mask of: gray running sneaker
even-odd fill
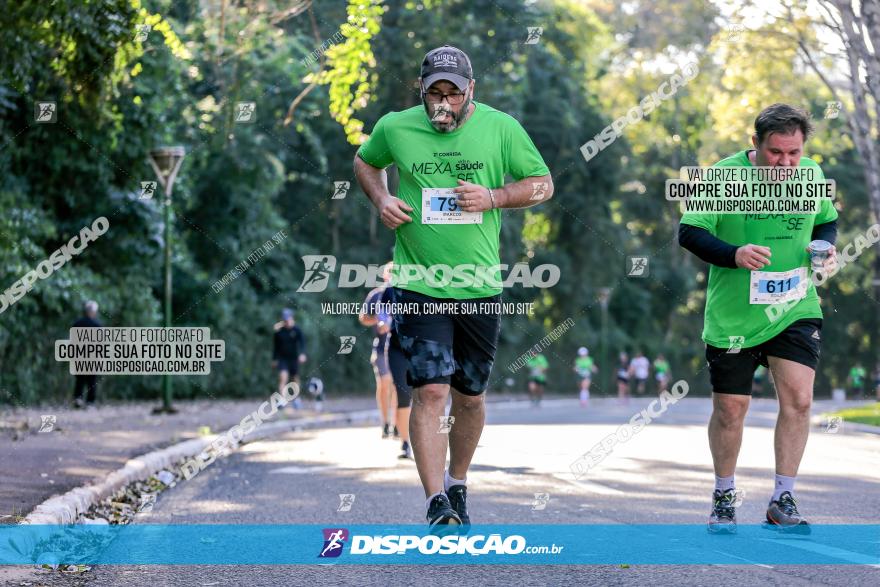
[[[766,514],[767,522],[771,525],[776,526],[780,530],[788,533],[801,534],[811,534],[811,529],[808,523],[798,511],[796,502],[790,492],[784,491],[778,499],[770,502]]]

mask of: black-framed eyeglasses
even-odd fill
[[[453,105],[458,105],[464,102],[466,94],[461,92],[445,93],[435,90],[430,90],[424,93],[426,101],[430,103],[441,103],[445,97],[448,104]]]

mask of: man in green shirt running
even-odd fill
[[[539,353],[530,358],[526,364],[529,370],[529,378],[528,387],[533,406],[539,406],[544,392],[544,388],[546,384],[546,372],[549,366],[548,360],[543,354]]]
[[[657,382],[657,390],[658,394],[666,391],[670,376],[670,366],[668,362],[662,354],[658,354],[653,363],[653,366],[655,374],[655,379]]]
[[[483,397],[495,356],[500,326],[500,272],[499,241],[502,208],[526,208],[550,199],[554,190],[548,167],[521,125],[512,117],[473,99],[475,82],[469,57],[456,47],[442,46],[427,53],[422,63],[419,82],[422,105],[382,116],[353,160],[359,184],[379,212],[382,223],[395,232],[393,291],[396,309],[390,345],[399,345],[409,362],[407,379],[414,389],[410,426],[412,448],[425,494],[428,525],[470,525],[466,504],[466,475],[486,420]],[[397,198],[389,192],[385,168],[396,163],[400,178]],[[452,387],[450,416],[443,414]],[[449,445],[449,469],[443,472]]]
[[[735,508],[738,504],[733,476],[742,440],[744,419],[749,406],[753,374],[758,364],[768,366],[775,382],[779,404],[774,443],[776,467],[775,488],[766,513],[767,523],[786,531],[808,533],[810,527],[798,511],[792,492],[808,436],[815,371],[819,358],[822,317],[818,296],[809,274],[810,259],[806,248],[812,239],[835,243],[837,213],[830,200],[822,199],[818,214],[708,214],[684,213],[679,232],[680,244],[710,264],[703,335],[713,392],[713,411],[709,425],[709,442],[714,464],[716,482],[708,528],[712,533],[730,533],[736,530]],[[754,149],[740,152],[719,162],[715,166],[813,167],[820,179],[824,179],[816,162],[803,156],[803,146],[812,129],[808,112],[783,104],[775,104],[763,110],[755,120]],[[769,295],[768,280],[786,284],[788,290],[780,293],[778,285],[771,289],[782,298]],[[829,269],[836,263],[833,245],[824,268]]]
[[[859,362],[849,370],[848,381],[850,385],[851,397],[859,400],[863,399],[864,393],[865,378],[867,373],[864,367]]]
[[[580,380],[579,399],[582,407],[586,407],[590,397],[590,390],[592,375],[597,369],[591,356],[589,356],[589,350],[585,347],[578,348],[578,355],[575,360],[574,369]]]

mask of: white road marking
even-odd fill
[[[270,473],[300,474],[309,473],[320,471],[336,469],[341,469],[337,466],[317,466],[309,467],[289,466],[271,470]]]
[[[858,564],[871,566],[876,568],[880,568],[880,563],[876,556],[870,556],[835,547],[813,542],[799,541],[791,540],[785,545],[847,561]],[[762,541],[778,543],[778,541],[774,541],[767,539],[761,539]]]

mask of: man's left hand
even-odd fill
[[[462,211],[469,212],[482,212],[492,209],[492,201],[490,197],[488,188],[458,179],[459,186],[453,189],[457,196],[457,204]]]
[[[828,257],[824,261],[823,265],[823,269],[826,273],[830,274],[835,271],[838,267],[838,262],[836,248],[833,244],[829,250]],[[809,254],[809,246],[806,249]]]

